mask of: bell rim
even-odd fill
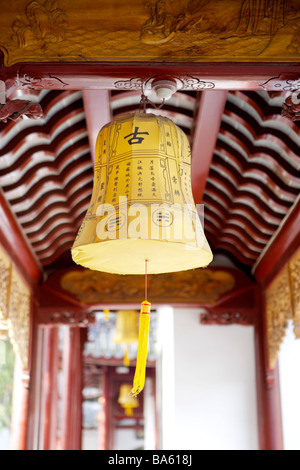
[[[213,261],[213,255],[206,240],[206,238],[202,247],[194,247],[185,243],[172,241],[141,239],[114,239],[96,243],[92,243],[76,246],[71,249],[72,258],[75,263],[92,270],[113,274],[128,275],[145,275],[145,259],[149,260],[147,270],[148,274],[159,274],[184,271],[200,268],[205,268]],[[107,251],[109,246],[114,253],[116,245],[125,249],[129,247],[132,254],[131,259],[126,253],[127,262],[119,262],[118,266],[122,264],[127,266],[123,269],[109,267],[116,265],[116,256],[109,258]],[[103,255],[104,262],[100,263],[94,263],[91,259],[92,254],[96,257]],[[153,250],[157,250],[159,247],[159,259],[157,255],[153,256]],[[147,248],[142,257],[140,253],[147,244]],[[134,258],[139,257],[138,268],[133,267],[138,264]],[[169,259],[171,253],[174,257],[173,261]],[[179,255],[187,255],[182,257],[179,262]],[[87,256],[91,257],[86,260],[83,258]],[[102,266],[100,269],[94,266]],[[159,269],[155,266],[160,265]],[[138,254],[139,248],[142,248]]]

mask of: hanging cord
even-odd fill
[[[147,265],[148,261],[146,258],[145,263],[145,301],[147,301]]]

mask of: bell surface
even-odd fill
[[[191,161],[190,148],[186,135],[169,118],[145,113],[133,113],[119,116],[102,128],[98,135],[96,146],[96,156],[93,192],[90,205],[72,248],[72,258],[77,264],[95,270],[118,274],[145,274],[145,260],[148,259],[148,274],[179,271],[207,266],[212,260],[212,254],[204,233],[193,199],[191,187]]]
[[[123,383],[120,387],[118,402],[120,405],[124,407],[137,408],[139,407],[139,403],[138,399],[131,394],[132,385],[131,384],[127,384]]]

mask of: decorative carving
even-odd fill
[[[292,302],[293,311],[293,315],[294,331],[296,338],[300,339],[300,249],[296,254],[289,263],[289,268],[290,282]]]
[[[0,322],[1,330],[8,328],[8,333],[16,354],[19,356],[24,369],[28,368],[29,343],[30,325],[30,292],[19,275],[8,257],[0,247]]]
[[[154,44],[156,45],[163,44],[171,40],[175,35],[177,31],[181,31],[190,32],[201,20],[201,18],[193,19],[184,13],[181,13],[177,16],[167,13],[166,9],[165,2],[161,0],[157,0],[154,4],[145,4],[149,11],[149,17],[146,22],[142,26],[140,32],[140,41],[146,44]]]
[[[54,87],[57,88],[57,85],[60,84],[62,89],[68,84],[59,78],[52,75],[48,74],[49,79],[44,77],[32,77],[27,74],[25,74],[21,77],[18,76],[15,82],[18,86],[20,86],[25,89],[32,90],[41,90],[50,88]]]
[[[215,87],[215,84],[212,82],[204,81],[197,78],[195,78],[191,76],[188,76],[180,79],[183,81],[184,86],[182,87],[185,89],[199,90],[206,89],[211,89]]]
[[[286,76],[281,74],[275,77],[273,77],[269,79],[263,83],[258,86],[260,86],[265,90],[290,91],[294,91],[295,82],[297,81],[297,77],[296,75],[292,75]]]
[[[7,320],[8,316],[9,308],[9,303],[8,305],[9,299],[10,284],[11,270],[11,263],[9,259],[4,252],[0,246],[0,322]]]
[[[13,42],[20,48],[28,47],[32,44],[38,43],[40,47],[44,47],[49,44],[60,42],[64,39],[65,33],[65,28],[67,25],[67,19],[65,11],[57,7],[55,0],[45,0],[43,4],[36,0],[32,0],[27,6],[25,12],[26,20],[24,21],[20,19],[15,20],[12,26],[13,33],[12,38]]]
[[[237,324],[244,325],[248,326],[253,324],[252,318],[250,318],[245,314],[237,312],[216,313],[212,311],[208,311],[208,312],[200,314],[200,323],[207,325],[228,325]]]
[[[286,265],[283,270],[271,283],[266,290],[266,314],[267,336],[268,346],[269,366],[272,370],[276,363],[277,357],[280,347],[280,345],[284,337],[288,322],[288,321],[292,316],[291,293],[290,293],[288,268]]]
[[[94,62],[99,61],[120,62],[137,61],[168,62],[192,60],[198,62],[223,61],[239,61],[295,62],[299,60],[300,46],[300,13],[296,3],[289,0],[243,0],[216,0],[212,8],[210,2],[160,0],[152,1],[146,4],[147,12],[143,0],[132,0],[130,5],[122,0],[114,0],[115,16],[107,6],[107,2],[97,2],[93,0],[85,0],[84,5],[78,0],[71,2],[64,2],[64,9],[60,7],[52,0],[38,1],[14,0],[14,10],[3,11],[0,20],[1,36],[1,49],[4,55],[5,65],[9,66],[19,62],[88,61]],[[23,15],[16,18],[14,11],[24,11]],[[86,15],[86,11],[92,11],[94,16]]]
[[[300,120],[300,79],[296,80],[291,83],[291,88],[292,94],[288,96],[283,104],[283,109],[281,113],[281,115],[293,121],[295,121]]]
[[[10,338],[16,352],[20,358],[24,370],[28,368],[29,343],[30,327],[30,292],[14,268],[12,270],[10,291],[9,310],[8,325]]]
[[[94,314],[90,312],[82,312],[78,313],[70,312],[58,312],[49,314],[49,317],[45,319],[45,314],[43,317],[43,323],[48,324],[54,323],[56,324],[66,324],[70,326],[79,326],[86,327],[94,323],[95,319]]]
[[[114,83],[114,85],[117,89],[118,88],[126,90],[138,90],[142,89],[143,80],[141,78],[137,77],[126,80],[121,80]]]
[[[25,116],[31,119],[38,119],[44,116],[42,109],[40,104],[25,100],[18,100],[20,99],[12,100],[8,99],[5,104],[0,104],[0,121],[5,122],[9,119],[14,121],[21,117]]]
[[[177,273],[173,273],[154,275],[149,276],[149,283],[148,292],[152,303],[166,302],[179,303],[213,303],[220,298],[220,296],[234,287],[235,283],[234,277],[229,273],[225,271],[215,271],[208,269],[203,270],[199,269]],[[110,274],[88,270],[82,271],[73,271],[66,274],[62,277],[61,283],[61,287],[74,295],[82,302],[88,304],[105,303],[109,303],[113,300],[116,303],[129,302],[139,302],[144,294],[144,280],[143,276],[137,275],[129,275],[123,276]]]
[[[172,76],[171,78],[177,81],[178,86],[178,90],[196,90],[211,89],[215,87],[215,83],[206,81],[187,75],[186,77],[180,78]],[[125,90],[138,90],[142,89],[144,83],[145,89],[151,89],[151,83],[153,80],[153,78],[149,79],[144,82],[143,77],[137,77],[126,80],[121,80],[114,83],[115,87]]]

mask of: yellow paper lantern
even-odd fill
[[[116,314],[116,330],[115,335],[113,341],[117,344],[125,344],[124,363],[125,367],[130,365],[129,350],[129,345],[138,342],[138,321],[137,312],[134,310],[119,310]]]
[[[138,320],[137,311],[133,310],[118,310],[116,313],[116,328],[115,335],[113,341],[117,344],[126,343],[124,344],[138,343]]]
[[[190,147],[186,136],[171,120],[161,116],[143,113],[121,115],[102,128],[97,138],[94,186],[91,202],[72,249],[72,257],[75,262],[90,269],[119,274],[144,274],[145,259],[149,260],[148,274],[179,271],[206,266],[212,261],[212,254],[204,234],[192,197],[190,175]]]
[[[118,402],[124,409],[126,415],[128,416],[132,416],[133,414],[133,409],[139,407],[139,403],[137,398],[131,394],[131,390],[132,386],[129,384],[122,384],[120,388],[119,396],[118,398]]]
[[[119,274],[144,274],[146,267],[149,274],[179,271],[207,266],[212,260],[212,254],[204,233],[193,199],[191,187],[191,154],[187,137],[169,118],[146,113],[134,113],[119,116],[102,128],[98,135],[96,146],[96,156],[93,193],[89,207],[71,251],[73,260],[82,266],[95,270]],[[144,388],[150,314],[150,304],[145,293],[145,300],[141,306],[139,330],[139,343],[136,369],[132,393],[137,394]]]

